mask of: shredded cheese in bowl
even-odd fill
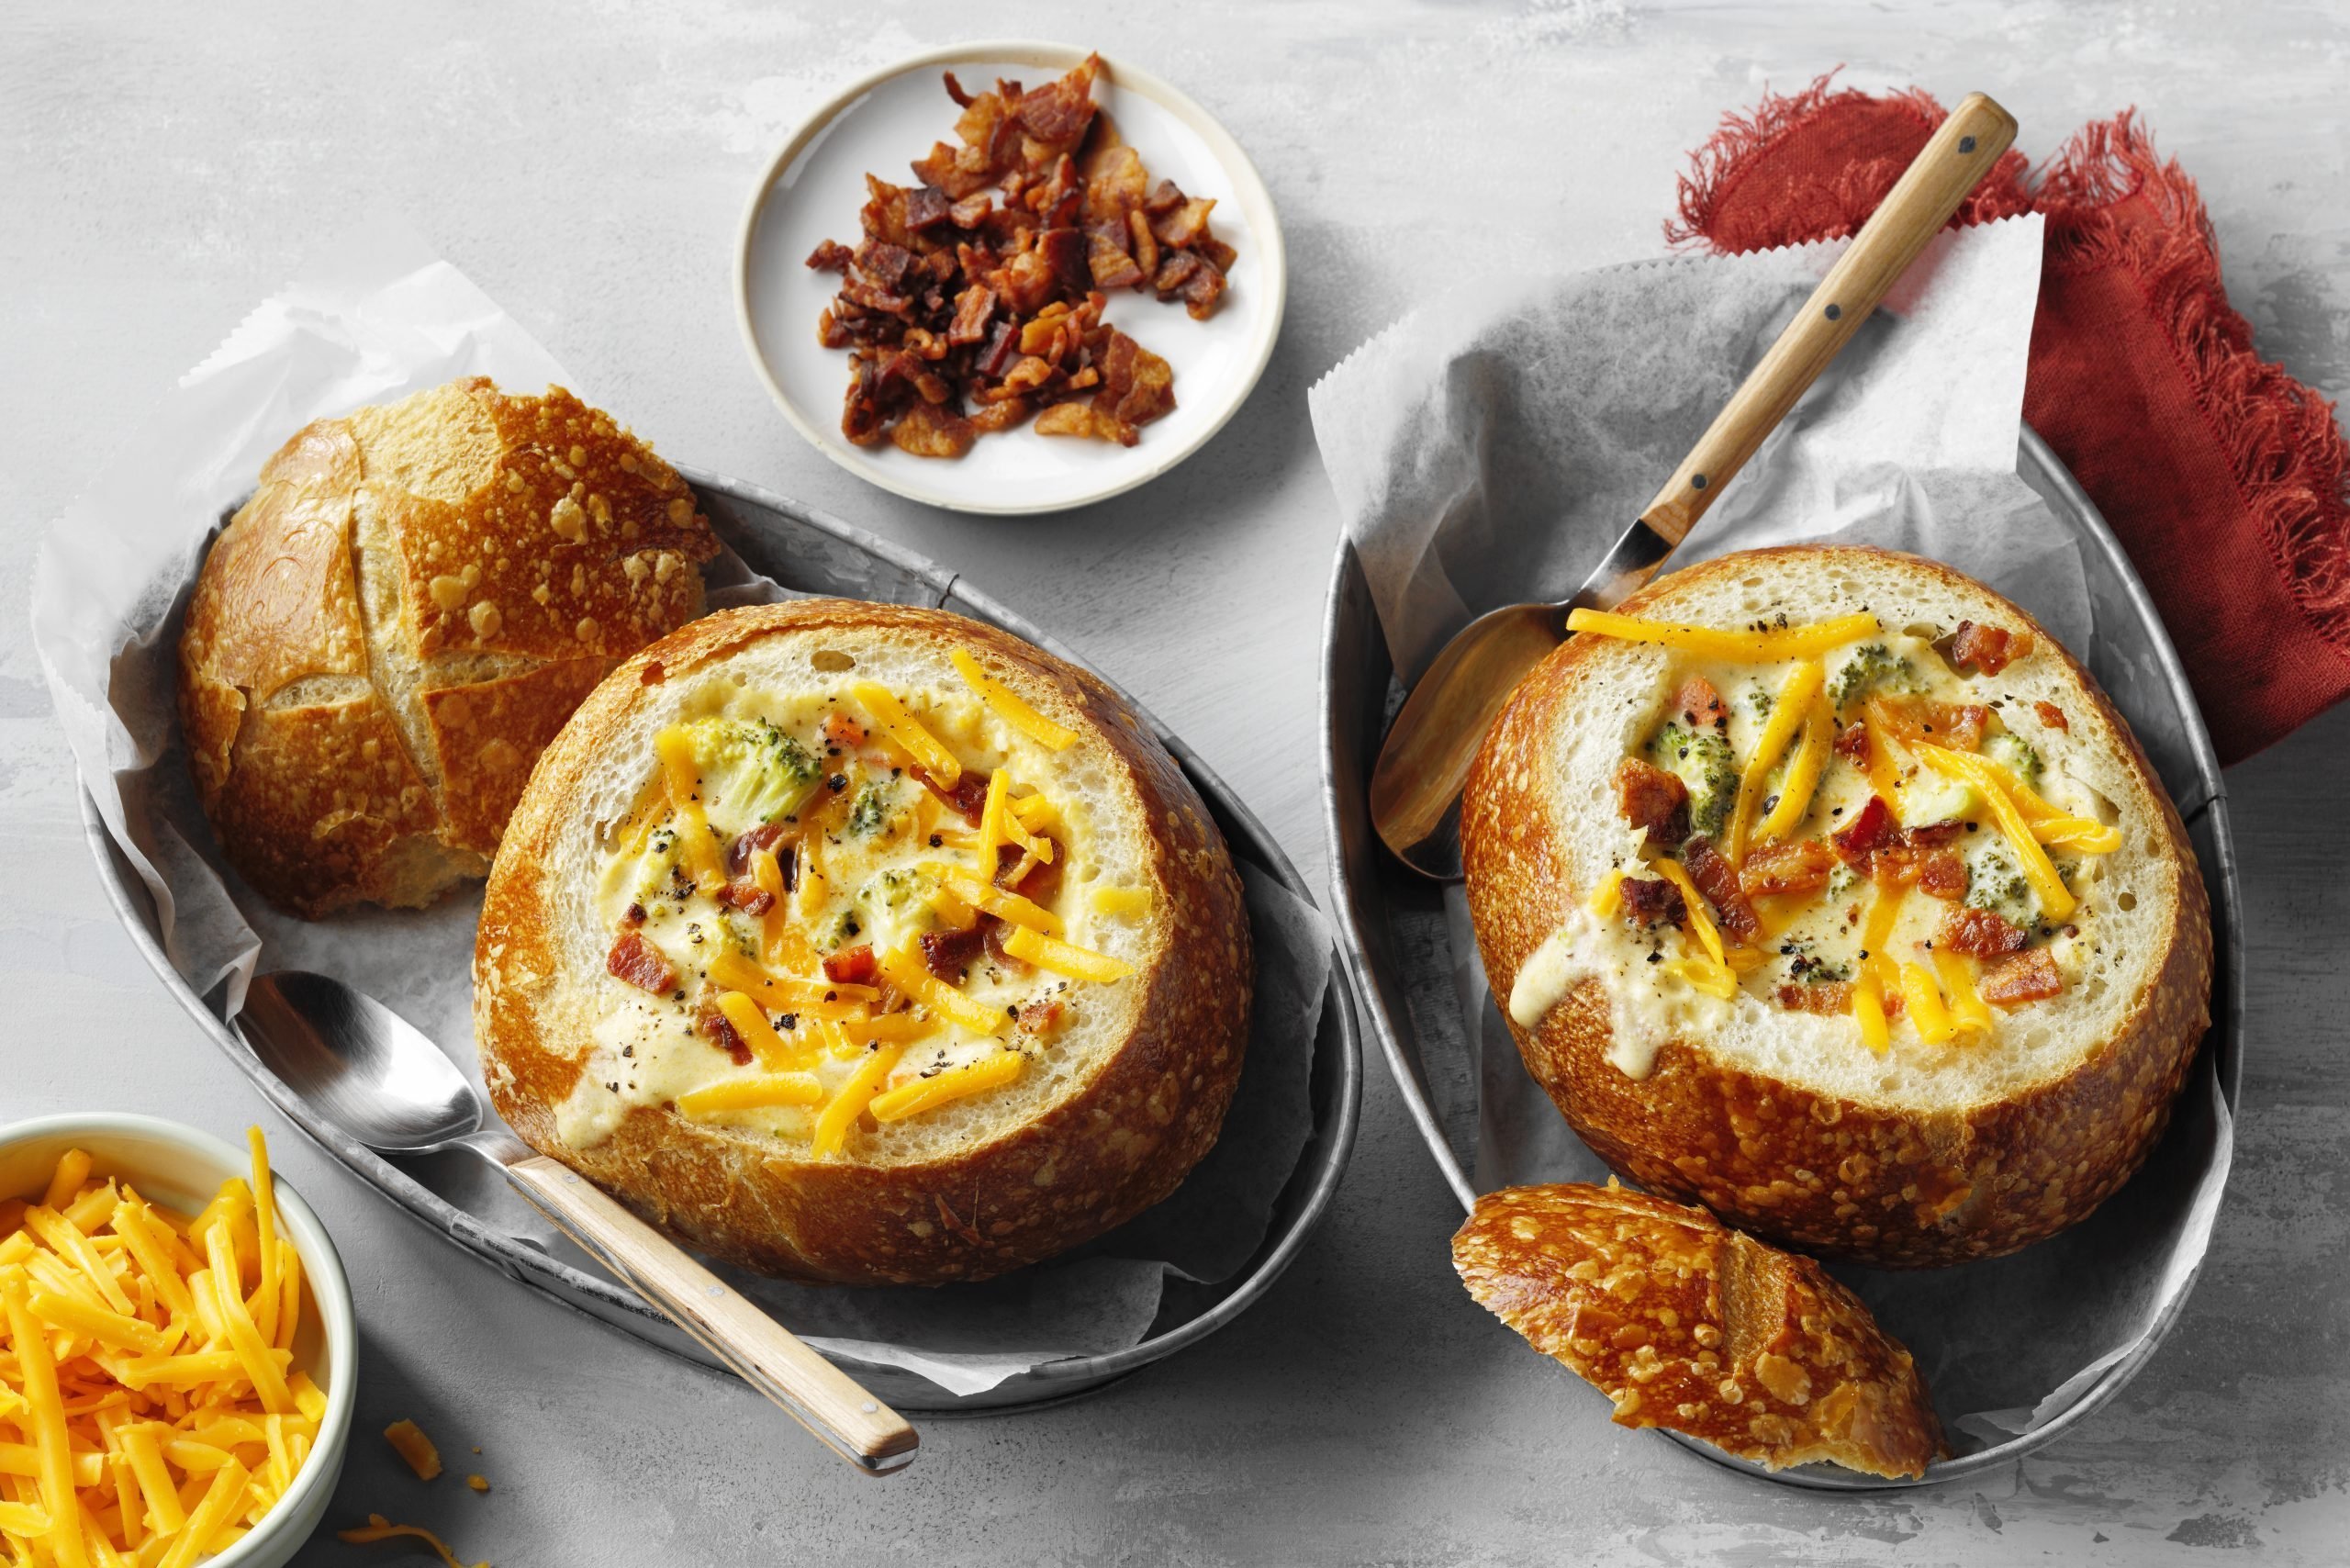
[[[0,1441],[0,1538],[14,1561],[81,1568],[132,1562],[145,1568],[186,1568],[242,1540],[285,1495],[319,1445],[328,1396],[296,1361],[296,1343],[311,1305],[298,1252],[284,1233],[263,1135],[250,1130],[251,1177],[231,1179],[193,1216],[153,1203],[77,1148],[62,1154],[41,1190],[0,1199],[0,1429],[12,1425],[17,1441]]]

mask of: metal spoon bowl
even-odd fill
[[[890,1474],[912,1462],[920,1440],[910,1424],[643,1221],[560,1163],[536,1153],[501,1127],[485,1126],[485,1108],[472,1083],[426,1036],[376,1000],[325,975],[280,970],[253,980],[234,1025],[244,1041],[294,1093],[359,1142],[384,1153],[415,1155],[464,1147],[489,1162],[549,1220],[814,1435],[867,1474]]]

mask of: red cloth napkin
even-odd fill
[[[2183,658],[2223,765],[2253,755],[2350,693],[2350,452],[2329,403],[2252,351],[2250,326],[2227,302],[2213,235],[2194,185],[2174,162],[2161,162],[2133,111],[2087,127],[2032,180],[2021,153],[2009,151],[1953,220],[1973,223],[2037,209],[2047,218],[2047,252],[2029,361],[2024,416],[2078,478],[2134,559]],[[1921,92],[1879,95],[1832,88],[1825,76],[1798,95],[1768,97],[1748,116],[1732,115],[1694,158],[1667,237],[1731,253],[1850,234],[1865,219],[1944,116]]]

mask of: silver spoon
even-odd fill
[[[1387,732],[1370,782],[1369,805],[1374,827],[1390,850],[1411,868],[1440,881],[1462,879],[1459,801],[1474,756],[1519,681],[1566,639],[1568,613],[1576,609],[1612,610],[1651,579],[1725,486],[1791,409],[2011,143],[2018,125],[1998,103],[1975,93],[1952,111],[1677,470],[1583,587],[1566,601],[1507,606],[1480,616],[1450,641],[1414,687]]]
[[[463,1147],[488,1161],[556,1226],[820,1439],[868,1474],[894,1473],[914,1459],[919,1437],[910,1424],[647,1224],[568,1168],[533,1151],[501,1127],[485,1126],[484,1106],[473,1085],[427,1036],[375,999],[324,975],[286,969],[253,980],[235,1025],[252,1050],[297,1096],[360,1143],[386,1154],[420,1154]]]

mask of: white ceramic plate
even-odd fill
[[[1167,471],[1204,443],[1244,402],[1269,360],[1282,319],[1287,280],[1281,234],[1270,198],[1250,162],[1220,125],[1188,96],[1141,70],[1107,57],[1093,95],[1156,179],[1171,178],[1188,196],[1214,197],[1212,230],[1238,252],[1219,309],[1204,323],[1147,292],[1113,291],[1106,319],[1170,362],[1177,409],[1143,429],[1134,448],[1091,439],[1039,436],[1027,425],[983,438],[960,460],[915,458],[888,442],[859,448],[841,435],[838,419],[849,375],[848,354],[817,342],[817,318],[838,290],[838,274],[809,270],[804,260],[822,239],[856,243],[867,172],[897,184],[914,183],[909,165],[937,141],[957,144],[952,129],[959,113],[941,78],[951,68],[969,92],[990,88],[1000,75],[1035,88],[1082,62],[1086,50],[1058,44],[995,41],[945,48],[899,62],[847,86],[797,129],[759,179],[743,221],[736,267],[737,313],[755,366],[789,419],[822,453],[859,476],[917,501],[971,513],[1011,514],[1060,510],[1108,498]]]

